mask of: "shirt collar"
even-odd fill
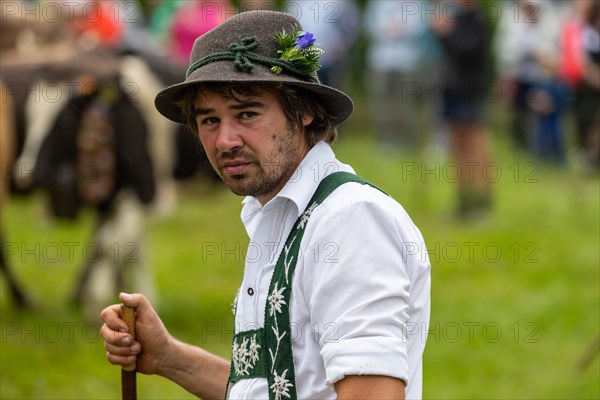
[[[242,221],[246,221],[258,212],[265,210],[271,207],[275,207],[283,200],[290,200],[295,206],[295,212],[298,218],[307,206],[321,180],[328,175],[334,172],[343,171],[354,173],[354,170],[348,165],[342,163],[337,160],[333,151],[328,143],[321,141],[314,146],[309,151],[299,165],[290,179],[278,194],[263,207],[257,199],[251,196],[246,196],[242,202],[243,206],[241,216]]]

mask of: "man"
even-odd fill
[[[155,99],[158,110],[173,121],[188,122],[196,132],[212,165],[233,192],[245,196],[241,217],[256,253],[246,259],[243,281],[235,304],[235,331],[231,362],[172,338],[143,294],[120,294],[121,302],[136,309],[137,342],[132,341],[117,304],[102,310],[104,324],[101,330],[110,363],[122,365],[136,361],[138,372],[162,375],[202,398],[294,399],[319,398],[421,398],[421,364],[429,317],[430,266],[421,235],[399,203],[352,174],[353,170],[336,159],[329,145],[337,136],[335,127],[350,117],[352,102],[344,93],[320,84],[316,76],[320,51],[310,33],[302,33],[300,23],[290,15],[269,11],[250,11],[233,17],[195,41],[186,81],[163,90]],[[315,245],[323,251],[317,257]]]

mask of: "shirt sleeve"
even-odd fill
[[[335,334],[331,336],[331,330],[318,336],[321,347],[321,354],[326,371],[326,383],[330,386],[348,375],[383,375],[403,379],[407,385],[409,375],[407,329],[410,281],[402,248],[409,235],[403,229],[403,224],[414,226],[407,216],[395,215],[379,201],[361,201],[343,204],[325,203],[321,215],[313,215],[311,234],[303,254],[304,294],[310,310],[311,323],[335,328]],[[313,251],[317,248],[330,250],[319,255]],[[396,210],[403,211],[399,204]]]

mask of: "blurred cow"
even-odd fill
[[[174,124],[159,115],[153,104],[154,95],[168,83],[169,77],[159,76],[162,65],[153,66],[152,61],[134,55],[89,53],[86,65],[90,64],[89,58],[98,57],[95,64],[103,66],[102,72],[70,65],[66,73],[64,66],[38,69],[34,82],[30,82],[22,107],[25,140],[22,153],[14,165],[16,188],[25,192],[38,185],[47,191],[54,216],[75,219],[80,208],[92,206],[98,211],[98,224],[91,241],[98,254],[87,256],[73,295],[76,302],[83,302],[87,314],[90,318],[120,290],[143,291],[151,296],[154,291],[153,279],[144,256],[142,239],[146,217],[150,215],[164,215],[172,209],[176,199],[174,179],[192,176],[199,171],[206,172],[204,161],[199,155],[197,139],[185,127]],[[99,62],[104,57],[111,57],[111,63]]]

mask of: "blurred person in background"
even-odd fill
[[[574,111],[577,135],[576,145],[582,156],[585,168],[600,169],[600,3],[596,1],[579,0],[574,2],[575,11],[574,30],[572,39],[575,53],[571,55],[573,59],[567,59],[563,62],[567,75],[570,71],[573,75],[571,82],[574,87]],[[564,44],[569,43],[567,34],[562,40]]]
[[[386,0],[382,1],[371,1],[366,4],[364,23],[369,42],[367,61],[366,85],[369,90],[369,98],[379,147],[382,151],[399,150],[410,152],[416,150],[423,133],[423,101],[422,94],[426,75],[424,69],[428,27],[425,17],[424,6],[427,1],[399,0]]]
[[[169,50],[171,28],[175,14],[185,0],[171,0],[169,1],[160,1],[152,2],[149,11],[149,28],[155,42],[165,55]]]
[[[227,12],[227,8],[233,9],[226,0],[190,0],[181,2],[179,7],[175,11],[171,24],[167,49],[169,49],[169,54],[180,64],[187,65],[189,60],[189,55],[196,38],[209,31],[221,23],[228,16]]]
[[[534,122],[534,114],[529,102],[539,71],[536,55],[536,25],[532,23],[532,19],[537,18],[535,12],[535,5],[529,0],[518,0],[513,3],[505,3],[493,42],[494,51],[503,99],[511,105],[511,123],[510,127],[513,143],[516,149],[529,152],[532,148]]]
[[[458,188],[458,215],[465,218],[477,216],[491,207],[492,199],[492,189],[490,180],[484,175],[491,158],[487,134],[484,128],[484,114],[486,90],[486,84],[488,76],[487,50],[488,30],[478,0],[461,0],[454,3],[455,7],[439,7],[439,10],[456,11],[451,14],[442,13],[434,18],[431,23],[432,28],[439,38],[445,57],[445,67],[442,73],[443,118],[448,125],[450,150],[459,169]]]
[[[356,42],[359,30],[360,18],[360,10],[355,0],[319,0],[315,1],[287,1],[284,9],[293,15],[297,12],[297,17],[305,30],[310,32],[319,39],[319,45],[329,50],[320,57],[321,67],[319,74],[319,78],[322,83],[329,86],[340,87],[342,78],[349,59],[349,54]]]
[[[561,44],[560,37],[563,20],[563,10],[558,3],[538,0],[530,0],[534,6],[534,13],[529,16],[519,16],[532,25],[532,33],[531,37],[533,41],[535,66],[533,90],[530,92],[529,105],[536,115],[536,124],[534,146],[535,153],[540,159],[561,164],[566,163],[565,136],[563,122],[563,117],[568,105],[570,94],[563,78],[560,74]]]
[[[94,0],[84,0],[76,2],[65,0],[58,0],[64,2],[65,6],[73,7],[74,17],[71,26],[78,37],[80,44],[89,49],[99,46],[112,51],[116,54],[136,54],[154,64],[161,64],[166,71],[170,68],[171,60],[165,60],[158,40],[152,33],[140,0],[116,0],[112,1]],[[41,0],[54,2],[54,0]],[[175,70],[169,72],[176,74]]]
[[[236,1],[224,0],[170,0],[168,1],[160,1],[153,10],[150,19],[150,26],[152,33],[165,53],[178,65],[187,67],[189,59],[189,55],[196,38],[207,32],[238,12],[251,10],[266,9],[274,4],[266,0],[240,0]]]
[[[78,17],[73,19],[72,26],[78,36],[86,41],[89,48],[99,45],[109,48],[116,48],[122,42],[126,25],[130,22],[129,17],[130,11],[126,14],[122,14],[125,3],[120,1],[114,2],[109,2],[98,0],[84,0],[76,2],[74,9],[74,14]],[[133,2],[135,8],[140,12],[139,3]],[[138,18],[133,16],[131,22]],[[65,4],[71,3],[64,0]]]
[[[513,141],[516,148],[529,151],[542,159],[550,160],[561,164],[565,162],[565,141],[562,117],[569,101],[569,91],[565,81],[565,76],[561,74],[561,61],[564,49],[561,45],[561,32],[564,11],[562,6],[554,2],[535,0],[519,0],[504,8],[494,40],[494,48],[503,94],[512,104],[512,121],[511,126]],[[577,6],[583,3],[577,1]]]

